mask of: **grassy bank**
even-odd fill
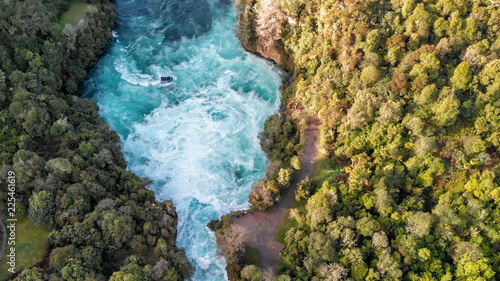
[[[289,216],[289,212],[287,212],[282,220],[279,225],[276,233],[275,236],[276,241],[284,245],[286,244],[285,241],[286,234],[289,229],[293,227],[297,227],[298,226],[298,222],[294,219]],[[305,205],[307,204],[307,200],[303,200],[299,201],[296,201],[292,204],[291,209],[297,209],[301,212],[305,212]]]
[[[32,221],[29,218],[25,217],[17,221],[16,226],[16,246],[15,244],[16,252],[16,265],[15,270],[17,271],[25,269],[30,267],[41,260],[45,251],[47,238],[49,233],[48,229],[44,226],[40,227],[36,227]],[[6,256],[9,252],[8,250],[11,246],[7,245],[6,247],[4,256],[1,261],[0,268],[0,280],[5,280],[10,275],[8,271],[9,266],[6,263]],[[5,223],[6,227],[8,224],[6,221]]]
[[[63,14],[59,20],[59,24],[63,26],[63,27],[68,23],[74,26],[74,27],[77,26],[81,18],[83,18],[88,10],[89,4],[86,3],[82,1],[74,0],[76,1],[72,1],[69,5],[69,9]]]
[[[341,172],[340,167],[336,167],[332,166],[330,161],[326,157],[323,153],[318,153],[314,170],[311,179],[312,183],[318,188],[322,186],[323,182],[327,180],[332,181],[336,177],[340,176]]]
[[[249,247],[245,247],[244,265],[254,265],[260,267],[259,256],[258,250]]]
[[[340,176],[341,172],[339,167],[332,167],[330,162],[324,154],[318,153],[316,160],[315,167],[313,172],[311,178],[312,183],[319,189],[325,180],[332,181],[336,177]],[[294,219],[289,217],[289,211],[280,223],[276,232],[275,237],[276,241],[285,245],[285,241],[286,233],[290,228],[298,226],[298,222]],[[306,209],[307,200],[302,200],[300,201],[296,201],[292,204],[291,209],[298,209],[300,213],[305,213]]]

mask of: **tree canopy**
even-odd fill
[[[291,82],[283,90],[289,116],[298,116],[297,104],[301,104],[320,117],[322,121],[320,149],[331,163],[342,168],[342,176],[326,178],[326,184],[312,188],[299,187],[296,196],[306,207],[292,211],[296,225],[288,230],[280,263],[280,280],[421,280],[500,280],[500,165],[499,161],[500,97],[500,5],[494,1],[474,0],[391,0],[297,1],[277,0],[272,6],[281,17],[279,38],[275,38],[284,59],[282,65],[290,72]],[[241,26],[240,37],[248,49],[262,41],[259,31],[259,1],[238,0]],[[335,192],[335,200],[328,200],[330,192]],[[292,118],[299,125],[302,118]]]
[[[85,26],[76,28],[70,24],[63,26],[59,23],[60,16],[69,9],[69,2],[61,0],[47,1],[36,0],[32,1],[0,1],[0,185],[7,187],[7,170],[16,174],[16,216],[27,216],[38,226],[44,224],[51,230],[47,245],[47,253],[50,257],[48,265],[23,271],[15,280],[103,280],[111,278],[141,280],[174,280],[189,279],[194,271],[184,252],[175,246],[177,217],[173,204],[169,201],[156,202],[154,193],[146,188],[149,180],[141,178],[126,170],[126,163],[118,145],[119,138],[100,117],[94,100],[80,98],[74,95],[78,85],[104,50],[110,38],[116,17],[114,5],[108,0],[79,1],[89,7],[85,13]],[[0,190],[0,220],[6,213],[7,188]]]

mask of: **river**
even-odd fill
[[[117,25],[108,49],[84,82],[81,90],[84,96],[96,98],[100,114],[121,137],[121,145],[131,171],[154,180],[150,188],[154,190],[159,200],[170,199],[175,203],[179,217],[177,244],[185,249],[196,270],[193,280],[226,280],[225,261],[216,256],[215,237],[206,226],[209,221],[231,211],[248,207],[247,200],[252,184],[264,175],[266,160],[257,137],[267,116],[277,112],[280,100],[278,89],[281,83],[281,74],[272,64],[245,51],[235,35],[235,12],[231,0],[152,0],[117,0]],[[173,76],[174,82],[160,84],[160,76]]]

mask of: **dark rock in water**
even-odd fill
[[[217,219],[212,219],[207,225],[207,226],[210,230],[215,232],[215,231],[219,230],[222,226],[222,221],[221,221]]]

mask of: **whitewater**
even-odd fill
[[[233,210],[248,208],[248,195],[253,184],[264,175],[266,160],[257,137],[267,116],[277,112],[280,100],[278,89],[281,83],[281,74],[272,64],[243,50],[235,34],[235,11],[231,0],[153,0],[117,0],[117,25],[108,49],[91,72],[81,88],[82,96],[96,98],[101,116],[120,135],[122,149],[128,162],[128,169],[155,182],[149,188],[154,190],[159,200],[170,199],[175,203],[179,217],[177,245],[184,248],[196,271],[193,280],[227,280],[224,260],[216,255],[215,236],[205,225],[211,220]],[[173,76],[175,81],[167,84],[160,84],[160,76]]]

